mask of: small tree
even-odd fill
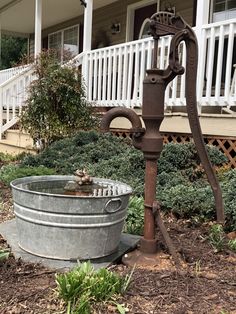
[[[89,130],[97,127],[97,120],[94,109],[85,99],[85,91],[80,71],[74,63],[66,64],[62,65],[58,60],[56,53],[50,50],[41,53],[37,61],[34,65],[34,72],[36,79],[31,82],[29,89],[29,96],[26,101],[26,105],[20,117],[20,121],[22,126],[33,138],[41,141],[44,146],[49,144],[57,139],[68,136],[72,136],[80,130]]]

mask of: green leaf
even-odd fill
[[[125,314],[127,312],[124,306],[120,304],[117,303],[116,306],[117,306],[117,310],[118,310],[120,314]]]
[[[10,254],[11,253],[7,250],[0,250],[0,261],[4,261],[4,260],[8,259],[8,258]]]

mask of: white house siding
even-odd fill
[[[120,0],[104,7],[98,9],[93,12],[93,25],[92,44],[92,48],[97,48],[99,44],[99,46],[106,46],[118,44],[122,43],[126,41],[127,8],[129,5],[140,2],[136,0]],[[182,16],[188,24],[192,25],[193,15],[193,1],[176,0],[170,3],[176,8],[176,13]],[[53,26],[42,31],[43,44],[47,41],[48,34],[64,29],[77,24],[83,24],[83,17],[82,15],[75,18]],[[114,35],[111,32],[111,25],[114,23],[120,23],[120,32]],[[30,44],[30,52],[33,53],[34,41],[34,36],[32,33]],[[160,0],[160,9],[163,9],[166,1]],[[82,43],[82,38],[80,38],[80,43]]]

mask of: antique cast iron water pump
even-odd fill
[[[150,32],[154,39],[154,48],[153,53],[152,68],[146,71],[146,76],[143,83],[143,94],[142,117],[145,127],[142,127],[142,123],[139,117],[133,110],[125,108],[115,108],[108,111],[103,118],[101,124],[102,131],[107,132],[112,120],[117,117],[125,117],[133,124],[131,129],[133,144],[137,149],[141,149],[144,155],[146,165],[145,176],[145,210],[144,235],[142,239],[140,248],[141,252],[150,254],[157,252],[157,242],[155,236],[155,216],[159,215],[159,221],[158,225],[160,229],[165,230],[159,214],[160,205],[156,200],[157,161],[163,148],[163,139],[159,131],[161,123],[164,118],[164,104],[165,90],[167,86],[177,75],[181,75],[186,71],[186,100],[188,117],[192,134],[198,153],[214,194],[217,217],[217,222],[224,223],[224,214],[222,196],[220,187],[206,151],[198,117],[196,95],[197,65],[197,60],[198,50],[196,37],[193,31],[188,24],[186,24],[182,18],[166,12],[160,12],[153,15],[150,20]],[[159,37],[168,35],[172,35],[169,57],[169,64],[167,68],[163,70],[157,68],[158,42]],[[178,50],[181,41],[185,41],[187,55],[186,70],[180,64]],[[168,237],[164,238],[168,243]]]

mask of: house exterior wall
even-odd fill
[[[93,20],[93,42],[92,47],[96,49],[97,42],[100,38],[99,37],[101,30],[105,31],[109,40],[109,45],[119,44],[126,41],[126,33],[127,13],[127,9],[129,5],[140,2],[136,0],[120,0],[107,6],[94,11]],[[176,13],[182,16],[188,24],[192,25],[193,15],[193,0],[187,1],[180,0],[176,0],[171,3],[175,7]],[[114,23],[120,23],[121,27],[120,33],[113,35],[111,33],[111,25]],[[164,5],[167,1],[160,0],[160,10],[164,9]]]
[[[122,43],[126,41],[126,33],[127,13],[127,9],[129,5],[140,2],[140,0],[120,0],[104,7],[98,9],[93,12],[93,21],[92,44],[92,49],[94,49],[103,46],[108,46]],[[192,25],[193,15],[193,1],[188,1],[176,0],[171,2],[175,8],[176,14],[180,14],[190,25]],[[48,34],[64,29],[77,24],[83,25],[83,16],[81,15],[76,18],[69,20],[49,28],[42,30],[43,48],[48,48],[46,46]],[[111,25],[114,23],[120,23],[120,32],[116,34],[111,34]],[[34,41],[34,36],[32,33],[30,44],[30,52],[33,53]],[[160,0],[160,10],[164,9],[166,1]],[[80,52],[82,49],[82,32],[80,35]],[[82,26],[80,29],[82,30]]]

